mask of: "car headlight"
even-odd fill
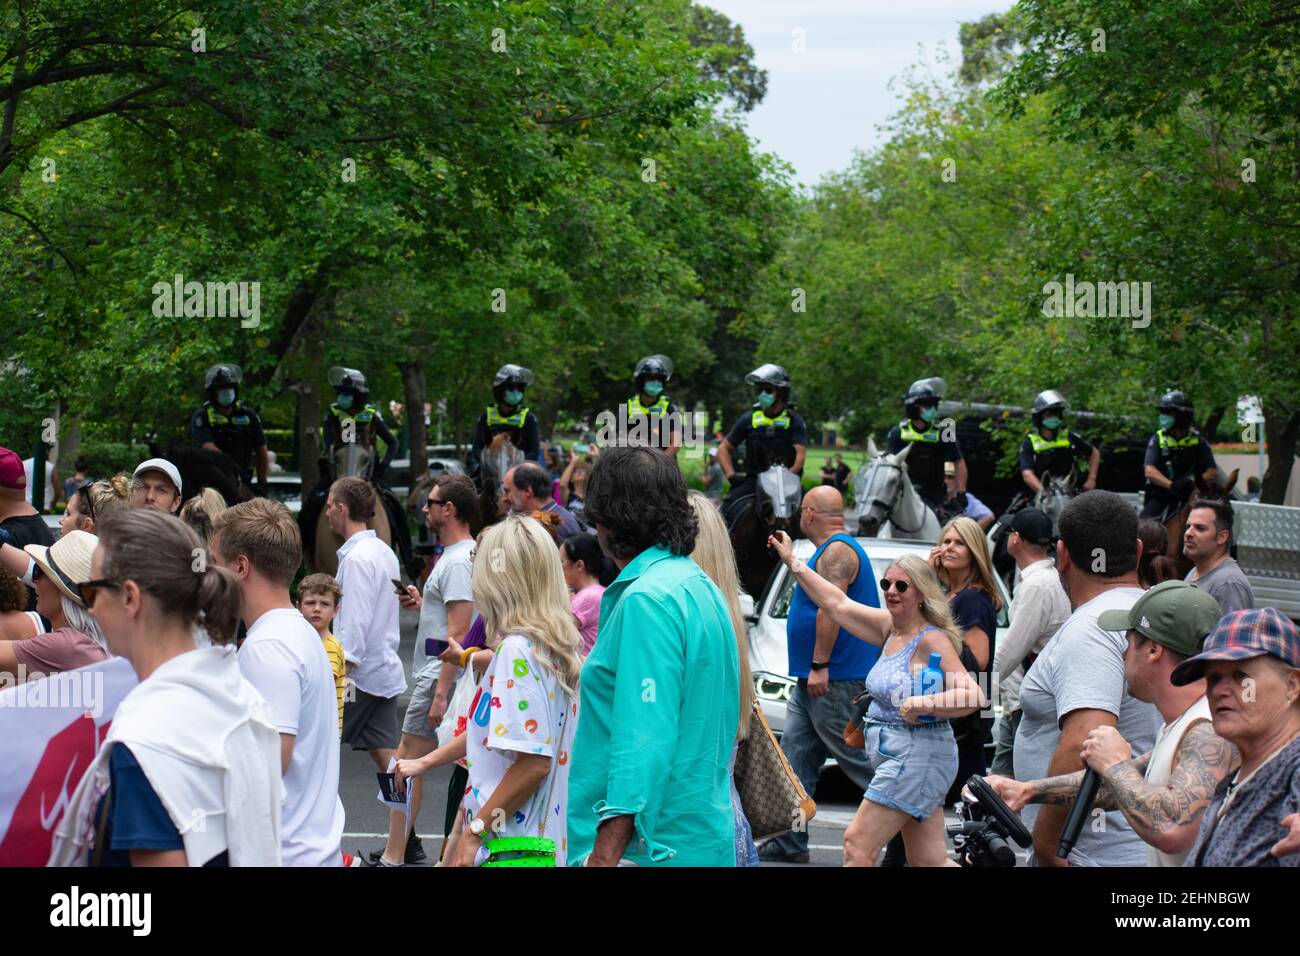
[[[761,699],[773,701],[789,701],[796,683],[788,677],[766,673],[755,673],[753,676],[756,695]]]

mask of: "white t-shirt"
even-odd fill
[[[52,480],[54,466],[47,462],[45,469],[45,479],[44,506],[47,511],[51,508],[54,496],[54,488]],[[31,504],[32,498],[34,471],[34,458],[23,459],[23,464],[26,480],[25,494],[27,503]]]
[[[448,627],[447,603],[454,601],[472,601],[471,579],[472,565],[469,556],[475,545],[474,539],[468,538],[446,548],[431,570],[424,587],[418,629],[413,658],[412,676],[420,674],[427,666],[431,666],[436,677],[440,669],[440,660],[435,656],[431,658],[425,654],[425,640],[429,638],[445,641]]]
[[[467,823],[491,797],[519,753],[553,756],[550,771],[526,804],[487,836],[543,836],[556,842],[556,866],[567,866],[567,791],[569,772],[569,755],[577,724],[578,701],[568,697],[555,674],[538,663],[531,641],[520,635],[508,635],[497,648],[492,666],[481,678],[470,708],[466,761],[469,777],[463,801]],[[547,812],[545,833],[539,833],[543,812]],[[487,859],[487,850],[482,849],[477,862]],[[491,831],[496,821],[485,819]],[[551,796],[549,808],[544,807],[549,792]]]
[[[316,631],[295,608],[277,608],[266,612],[252,624],[237,657],[242,674],[270,704],[278,732],[296,736],[289,769],[283,776],[284,792],[281,827],[282,862],[286,866],[341,866],[341,838],[345,815],[339,796],[339,733],[336,688],[325,648]]]

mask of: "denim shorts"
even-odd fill
[[[950,725],[947,721],[916,725],[868,720],[866,727],[866,751],[873,768],[872,780],[864,796],[872,802],[905,812],[920,822],[927,819],[944,801],[958,768],[958,747]]]

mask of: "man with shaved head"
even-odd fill
[[[853,783],[865,792],[871,777],[871,767],[864,750],[846,745],[842,734],[853,713],[853,699],[863,688],[865,678],[879,654],[879,647],[860,640],[847,631],[837,628],[796,584],[787,617],[789,675],[799,680],[789,702],[781,746],[808,793],[814,796],[822,764],[832,754]],[[807,564],[860,603],[879,608],[880,602],[867,555],[852,537],[844,533],[844,500],[839,490],[830,485],[813,488],[803,496],[800,528],[817,549]],[[760,850],[760,859],[781,862],[809,862],[807,829],[798,829],[766,843]]]

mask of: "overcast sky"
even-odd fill
[[[899,108],[898,90],[890,90],[889,81],[922,60],[931,64],[937,77],[948,70],[936,58],[943,43],[955,64],[960,62],[959,23],[1011,8],[1012,0],[699,0],[739,23],[755,52],[756,63],[769,73],[766,99],[746,117],[750,133],[765,151],[774,153],[794,166],[796,182],[813,186],[825,173],[847,167],[855,147],[867,149],[882,141],[876,126]],[[795,30],[803,30],[804,52],[794,52]]]

